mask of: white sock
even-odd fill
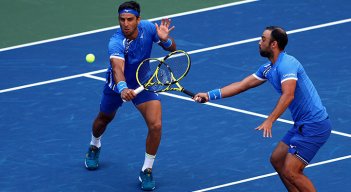
[[[97,147],[98,148],[102,147],[101,146],[101,142],[100,141],[102,136],[101,136],[97,138],[93,136],[93,133],[92,136],[91,140],[90,145],[93,145]]]
[[[145,158],[143,168],[142,166],[142,171],[143,171],[148,168],[149,168],[153,169],[152,168],[156,155],[150,155],[146,153],[145,154]]]

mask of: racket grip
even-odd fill
[[[143,88],[145,87],[141,86],[134,90],[135,93],[138,94],[145,89]],[[122,99],[124,103],[125,101],[126,103],[126,100]]]
[[[184,89],[181,91],[188,95],[192,97],[192,98],[196,95],[190,91],[186,89]]]
[[[145,89],[143,86],[141,86],[139,87],[133,91],[137,94],[138,94]]]
[[[188,90],[183,88],[182,92],[183,92],[188,95],[192,97],[193,99],[195,95],[195,94]],[[205,99],[201,98],[200,104],[201,103],[205,103],[206,102]]]

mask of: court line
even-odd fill
[[[13,91],[28,88],[42,85],[49,84],[53,83],[67,80],[81,77],[86,76],[88,77],[88,75],[101,73],[106,71],[106,69],[102,69],[102,70],[93,71],[91,72],[74,75],[60,78],[44,81],[36,83],[29,84],[16,87],[0,90],[0,93],[10,92]]]
[[[222,188],[239,184],[251,181],[260,179],[277,175],[277,172],[273,172],[273,173],[266,174],[258,176],[245,179],[229,183],[224,184],[211,187],[194,191],[192,192],[203,192],[217,189]],[[346,155],[348,156],[345,156],[328,160],[319,162],[318,163],[314,163],[307,166],[306,168],[317,166],[330,163],[347,159],[351,158],[351,155]]]
[[[91,75],[101,73],[106,71],[106,69],[101,69],[103,70],[94,71],[75,75],[41,82],[25,85],[8,89],[0,90],[0,93],[6,92],[47,84],[76,78],[81,77],[85,77],[105,81],[105,79],[100,77],[95,76]],[[85,32],[77,34],[46,40],[30,43],[15,46],[6,48],[0,49],[0,52],[14,49],[36,45],[56,41],[76,37],[110,30],[119,28],[114,26],[102,29]],[[238,181],[216,186],[204,189],[193,191],[196,192],[208,191],[211,190],[226,187],[255,180],[272,176],[277,175],[277,172],[267,174],[246,179]],[[212,50],[232,46],[247,43],[259,40],[260,37],[250,39],[221,45],[190,51],[189,54],[193,54]],[[351,22],[351,18],[347,19],[329,23],[313,26],[289,31],[286,33],[291,34],[311,30],[330,26],[344,23]],[[214,106],[235,111],[252,115],[260,117],[267,117],[267,115],[264,115],[239,109],[229,107],[212,103],[205,103],[208,105]],[[321,165],[343,160],[351,158],[351,154],[347,156],[345,156],[316,163],[308,165],[307,168]],[[351,137],[351,135],[336,131],[331,131],[335,134],[344,135],[342,136]],[[293,124],[293,122],[288,120],[278,118],[278,121]],[[176,95],[167,93],[161,93],[161,94],[178,98],[180,96]],[[158,18],[150,19],[150,21],[154,20],[155,21],[164,17],[160,17]],[[186,100],[193,101],[192,99],[183,97],[185,98],[182,99]],[[170,15],[165,17],[176,17],[171,15]],[[248,2],[253,2],[257,0],[247,1]],[[183,13],[194,14],[189,12],[185,12]],[[221,9],[223,7],[217,6]],[[202,10],[207,11],[206,8]],[[199,12],[203,11],[197,10]],[[175,14],[181,16],[181,15]]]
[[[86,74],[94,74],[104,72],[107,70],[105,69],[101,69],[103,70],[94,71],[86,73],[71,76],[55,79],[42,82],[25,85],[20,86],[11,88],[5,89],[0,90],[0,93],[4,93],[6,92],[18,90],[35,86],[51,83],[66,80],[80,77],[85,75]],[[261,38],[259,37],[255,37],[257,38],[253,38],[234,42],[209,47],[195,50],[191,51],[188,51],[189,54],[194,54],[207,51],[223,48],[231,46],[243,44],[252,42],[257,41]],[[295,33],[302,32],[315,29],[319,29],[319,28],[331,26],[351,22],[351,18],[347,18],[349,19],[345,19],[327,23],[312,26],[293,30],[289,31],[286,32],[288,33]]]
[[[218,104],[209,102],[203,104],[208,105],[210,106],[224,109],[241,113],[259,117],[266,118],[269,116],[265,115],[236,108]],[[178,95],[165,92],[161,92],[160,94],[167,96],[176,98],[180,99],[194,102],[191,98]],[[102,81],[105,81],[105,78],[94,76],[90,74],[84,74],[86,75],[81,75],[88,78],[91,78]],[[333,135],[334,134],[343,136],[351,138],[351,134],[349,134],[337,131],[332,130]],[[277,121],[289,124],[294,124],[294,122],[292,121],[280,118],[279,118],[275,121]]]
[[[234,42],[223,44],[206,48],[190,51],[187,53],[192,54],[213,50],[227,47],[237,45],[258,41],[262,38],[260,37],[256,37],[254,38],[248,39]],[[288,31],[287,30],[287,34],[291,34],[308,31],[317,29],[331,26],[336,25],[342,24],[346,23],[351,22],[351,18],[347,18],[349,19],[345,19],[327,23],[302,28]]]
[[[66,77],[35,83],[6,89],[0,90],[0,93],[3,93],[22,89],[41,85],[53,83],[57,82],[76,78],[84,76],[87,77],[92,78],[88,76],[90,75],[105,72],[106,70],[107,69],[104,69],[100,70],[84,73]],[[256,41],[260,39],[260,37],[255,37],[257,38],[253,38],[240,41],[233,42],[205,48],[191,51],[187,52],[190,54],[193,54],[208,51],[222,48],[237,45],[251,42]],[[288,33],[295,33],[307,31],[321,28],[340,24],[351,22],[351,18],[347,19],[336,21],[312,26],[293,30],[289,31],[286,32]],[[266,118],[267,116],[260,114],[258,114],[242,110],[233,108],[229,108],[232,110],[243,113],[245,113],[257,116]],[[333,134],[335,134],[347,137],[351,137],[351,134],[336,131],[332,131]],[[276,120],[279,121],[291,124],[294,122],[282,119],[280,119]],[[208,103],[208,105],[219,105],[217,104],[211,103],[213,104]],[[222,108],[226,108],[230,109],[226,106],[222,106]]]
[[[23,44],[9,47],[0,49],[0,52],[16,49],[30,46],[42,44],[61,40],[77,37],[96,33],[102,32],[119,28],[119,25],[115,26],[113,26],[100,29],[69,35],[40,41]],[[172,18],[193,14],[200,13],[202,12],[214,10],[228,7],[233,6],[260,1],[258,0],[243,0],[243,1],[224,4],[222,5],[214,6],[206,8],[190,11],[174,14],[148,19],[150,21],[157,21],[162,19],[163,18]]]
[[[202,192],[231,186],[247,182],[265,178],[277,175],[277,171],[272,173],[266,174],[241,180],[224,184],[211,187],[194,191],[195,192]],[[261,114],[244,110],[226,106],[213,103],[209,102],[203,104],[208,105],[215,107],[242,113],[264,118],[266,118],[269,116]],[[321,165],[326,164],[351,158],[351,155],[347,155],[349,156],[345,156],[328,160],[323,161],[311,164],[306,167],[307,168]],[[191,98],[178,95],[165,92],[161,92],[160,94],[167,96],[189,101],[194,102]],[[90,74],[87,74],[83,77],[91,78],[102,81],[105,81],[105,78],[94,76]],[[332,133],[344,136],[349,137],[351,138],[351,134],[348,134],[336,131],[332,131]],[[287,120],[279,118],[276,120],[278,121],[290,124],[294,124],[294,122],[292,121]]]

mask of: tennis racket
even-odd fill
[[[190,69],[191,65],[191,61],[189,56],[186,52],[181,50],[178,50],[170,53],[161,59],[157,58],[153,58],[145,59],[138,67],[136,72],[136,76],[137,82],[141,86],[134,90],[136,94],[137,94],[144,90],[156,93],[159,92],[173,91],[177,91],[182,92],[192,97],[194,97],[195,94],[181,86],[179,82],[181,80],[187,75]]]

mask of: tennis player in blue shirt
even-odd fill
[[[171,51],[176,50],[176,44],[169,34],[175,27],[170,27],[171,19],[162,19],[161,24],[154,24],[148,21],[141,20],[140,13],[140,6],[137,2],[131,1],[120,4],[118,11],[120,29],[111,37],[108,48],[109,52],[110,62],[106,77],[106,83],[104,87],[102,98],[100,105],[100,110],[93,124],[91,142],[85,160],[85,165],[87,169],[93,170],[98,168],[99,164],[99,156],[101,148],[101,137],[107,126],[114,118],[118,108],[122,106],[123,100],[132,102],[141,113],[148,127],[148,132],[146,140],[146,150],[144,163],[141,169],[139,178],[142,190],[153,190],[155,187],[155,182],[152,175],[152,168],[158,147],[160,143],[162,126],[161,117],[162,116],[160,99],[158,94],[144,91],[136,95],[134,91],[138,86],[136,79],[136,70],[139,64],[145,59],[150,57],[153,43],[159,44],[164,50]]]
[[[260,85],[268,80],[280,95],[281,95],[273,111],[263,123],[255,129],[263,131],[263,137],[272,137],[272,125],[283,113],[288,107],[291,112],[292,116],[295,123],[278,144],[271,156],[271,162],[288,191],[317,191],[312,183],[303,173],[304,169],[312,159],[320,148],[327,140],[331,133],[331,124],[326,109],[322,104],[321,100],[314,86],[299,61],[292,56],[287,54],[284,50],[288,42],[288,37],[286,33],[281,27],[271,26],[265,29],[259,43],[259,50],[261,56],[268,58],[269,62],[263,65],[253,74],[243,79],[242,81],[233,83],[220,89],[215,89],[206,93],[198,93],[193,99],[199,103],[201,98],[205,99],[206,101],[234,96],[249,89]]]

